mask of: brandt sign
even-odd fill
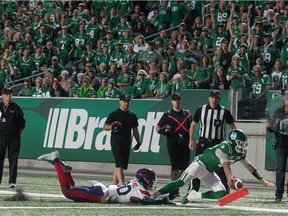
[[[50,108],[47,122],[43,147],[46,148],[82,149],[87,150],[95,149],[99,151],[111,151],[110,140],[110,132],[104,131],[102,128],[107,117],[101,116],[89,116],[87,110],[83,109],[52,108]],[[155,127],[164,112],[148,112],[146,118],[142,118],[138,119],[139,124],[138,128],[142,137],[142,144],[139,151],[142,152],[149,152],[158,153],[160,149],[159,141],[161,136],[155,131]],[[132,144],[133,146],[137,143],[134,138]]]

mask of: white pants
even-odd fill
[[[214,191],[217,191],[226,190],[220,179],[216,173],[214,171],[213,173],[209,172],[201,161],[193,161],[186,169],[183,173],[180,178],[185,184],[189,184],[194,178],[198,178],[208,186]]]

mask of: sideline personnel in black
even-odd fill
[[[271,120],[270,119],[267,125],[267,128],[269,132],[273,132],[275,133],[275,137],[276,143],[273,147],[275,149],[276,153],[276,159],[277,163],[276,172],[276,184],[275,201],[280,203],[283,197],[285,181],[286,166],[288,157],[288,94],[286,93],[283,97],[283,106],[276,110],[275,111]],[[288,181],[287,183],[287,194],[288,192]]]
[[[167,148],[172,167],[171,170],[171,181],[178,179],[186,168],[189,166],[190,160],[190,150],[188,146],[189,144],[189,129],[192,121],[192,117],[190,111],[186,109],[182,109],[181,104],[181,95],[177,93],[173,93],[171,102],[172,104],[172,108],[163,114],[156,127],[156,131],[161,134],[165,135],[167,138]],[[169,199],[171,200],[181,195],[179,193],[179,189],[176,190],[172,191],[169,195]]]
[[[104,130],[109,131],[111,130],[111,148],[114,158],[116,164],[114,173],[113,178],[113,185],[124,185],[125,181],[124,180],[124,170],[127,170],[128,167],[130,151],[132,139],[131,138],[131,128],[133,131],[133,135],[137,143],[132,150],[138,150],[141,144],[140,139],[140,135],[138,129],[138,120],[136,114],[129,110],[131,98],[130,94],[123,94],[119,96],[120,100],[120,108],[114,111],[109,114],[103,127]]]
[[[230,125],[230,129],[236,129],[233,117],[229,110],[224,107],[219,105],[219,102],[221,98],[219,90],[212,90],[208,98],[209,104],[204,105],[199,107],[196,111],[190,128],[190,136],[189,147],[192,151],[195,147],[193,139],[197,123],[201,122],[200,123],[200,133],[199,142],[196,146],[196,151],[195,156],[202,154],[206,149],[211,147],[223,141],[225,134],[225,122]],[[229,188],[227,184],[227,179],[225,174],[223,168],[219,168],[216,172],[219,177],[220,177],[221,181],[225,187],[227,192],[229,192]],[[200,187],[200,179],[193,179],[193,185],[192,189],[198,191]]]
[[[8,88],[4,88],[2,91],[2,101],[0,104],[0,152],[1,156],[0,161],[0,184],[2,180],[3,168],[6,150],[8,148],[9,172],[9,188],[15,188],[16,186],[17,173],[19,152],[20,152],[21,139],[21,135],[25,126],[26,122],[24,116],[23,111],[19,105],[12,101],[12,90]]]

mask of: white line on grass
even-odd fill
[[[52,194],[36,193],[30,193],[24,192],[25,195],[37,197],[41,197],[56,198],[65,198],[65,196],[61,194]],[[8,191],[0,190],[0,194],[9,195],[13,195],[17,193],[14,191]]]
[[[204,208],[211,209],[230,209],[235,210],[254,211],[261,212],[282,213],[288,213],[288,209],[274,209],[262,208],[243,206],[231,206],[229,205],[221,207],[217,205],[206,204],[200,203],[190,203],[186,204],[176,203],[176,206],[140,206],[138,205],[134,207],[146,209],[171,209],[169,208],[178,209],[206,209]],[[30,206],[4,207],[0,207],[0,209],[68,209],[111,209],[127,209],[133,207],[133,205],[126,206],[128,205],[119,206],[111,205],[111,208],[106,205],[102,207],[98,205],[94,207],[75,207],[70,206],[54,207],[42,207]],[[65,198],[65,195],[55,194],[33,193],[28,193],[24,192],[25,195],[37,197],[61,198]],[[14,191],[8,191],[0,190],[0,194],[13,195],[17,192]]]

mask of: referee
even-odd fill
[[[234,124],[234,119],[229,110],[224,107],[219,105],[219,102],[221,98],[219,90],[212,90],[209,95],[208,99],[209,103],[199,107],[196,111],[190,128],[189,147],[192,151],[195,146],[193,139],[197,123],[200,123],[200,133],[199,142],[196,146],[196,152],[195,157],[203,153],[206,148],[212,147],[217,144],[218,144],[224,140],[225,131],[225,127],[226,123],[229,124],[231,129],[236,129],[235,122]],[[227,193],[229,192],[229,188],[227,184],[227,179],[225,174],[223,168],[219,168],[216,172],[226,189]],[[198,191],[200,187],[200,179],[193,179],[192,189]]]

